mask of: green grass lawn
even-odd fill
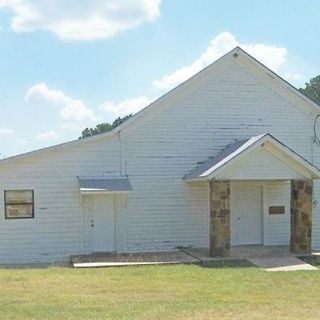
[[[308,272],[268,273],[254,267],[243,265],[224,267],[206,267],[194,265],[178,265],[174,266],[157,266],[87,269],[76,269],[57,267],[38,269],[0,269],[0,320],[19,319],[57,319],[61,320],[78,319],[210,319],[320,319],[320,271]]]

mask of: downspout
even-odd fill
[[[319,122],[320,120],[320,114],[319,114],[315,117],[313,125],[313,134],[311,142],[311,163],[316,166],[315,163],[315,145],[319,147],[320,145],[320,140],[317,133],[317,122]],[[312,192],[312,196],[313,200],[312,205],[313,203],[313,208],[316,208],[318,203],[318,202],[315,198],[314,186],[313,185]]]
[[[120,131],[116,134],[118,135],[119,147],[119,162],[120,160],[119,168],[119,172],[121,176],[127,176],[126,163],[126,149],[125,151],[126,145],[124,139],[123,141],[123,136],[121,133],[121,131]]]
[[[118,133],[117,131],[119,146],[119,171],[121,177],[123,173],[122,160],[122,142],[120,134],[120,130]]]
[[[116,247],[116,251],[121,253],[124,249],[126,238],[126,216],[125,218],[126,212],[126,195],[115,196],[118,201],[115,200],[115,219]],[[125,149],[125,144],[123,140],[123,136],[121,134],[121,130],[117,131],[119,146],[119,157],[120,165],[119,163],[120,176],[126,176],[126,163],[125,154],[126,156]],[[119,208],[118,202],[120,199],[120,205],[122,208],[120,211]],[[122,217],[118,216],[121,211]]]

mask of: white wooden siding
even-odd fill
[[[208,246],[208,215],[206,186],[192,186],[181,181],[183,175],[193,169],[197,163],[217,154],[222,148],[238,139],[242,139],[268,132],[272,134],[308,160],[312,161],[311,143],[313,119],[285,98],[271,89],[255,75],[251,74],[239,65],[234,64],[218,77],[210,77],[199,86],[185,92],[178,97],[166,97],[167,106],[155,111],[156,115],[146,114],[144,121],[133,129],[123,133],[125,161],[124,172],[128,174],[134,190],[128,197],[128,203],[126,213],[126,241],[123,250],[158,249],[166,249],[181,245]]]
[[[242,180],[263,180],[267,179],[274,180],[280,180],[293,179],[303,179],[304,177],[274,156],[268,151],[259,147],[258,149],[248,155],[243,159],[241,161],[234,164],[225,170],[220,174],[218,174],[216,178],[221,180],[225,179]]]
[[[312,237],[312,248],[315,250],[320,250],[320,181],[318,180],[314,180],[314,186],[313,199],[314,203],[313,212],[313,216]],[[312,153],[312,159],[315,165],[319,168],[320,166],[320,146],[313,144]]]
[[[318,181],[314,181],[313,204],[314,202],[313,211],[313,217],[312,222],[313,220],[312,231],[312,249],[319,252],[320,248],[320,202],[319,204],[320,198],[320,186]]]
[[[90,210],[90,199],[80,196],[76,176],[83,176],[127,174],[133,187],[132,194],[116,196],[116,250],[121,251],[166,250],[181,246],[207,247],[209,242],[209,189],[207,183],[190,184],[181,179],[201,161],[215,155],[236,139],[242,139],[268,132],[272,134],[308,160],[320,166],[320,147],[312,146],[313,118],[270,87],[258,73],[252,74],[236,63],[232,63],[224,72],[220,72],[218,76],[209,73],[201,75],[201,81],[175,95],[168,95],[159,102],[160,107],[151,112],[145,113],[143,120],[125,128],[120,135],[95,141],[51,150],[2,163],[0,167],[0,263],[35,262],[48,262],[68,259],[70,255],[90,252],[90,238],[88,214]],[[35,220],[4,220],[3,189],[35,189]],[[287,238],[287,229],[280,226],[285,222],[279,218],[271,217],[267,222],[271,229],[266,236],[270,243],[278,244]],[[318,206],[314,209],[313,246],[320,249],[320,215]],[[269,187],[266,194],[272,203],[283,203],[287,190]],[[320,183],[315,183],[315,200],[320,200]],[[276,163],[276,171],[284,175],[283,167]],[[257,172],[262,169],[257,165],[253,171]],[[277,225],[274,219],[281,220]]]
[[[285,182],[269,182],[264,185],[263,199],[264,207],[264,245],[290,245],[290,181]],[[269,215],[269,206],[285,206],[285,214],[277,214]]]
[[[58,151],[49,151],[30,157],[22,158],[2,164],[0,168],[0,263],[41,262],[64,261],[68,260],[72,254],[87,253],[89,249],[88,219],[83,216],[89,207],[89,203],[82,199],[79,190],[77,176],[84,176],[119,175],[120,165],[118,141],[114,138],[107,138],[94,142],[80,144]],[[7,189],[34,189],[35,213],[35,219],[5,220],[4,215],[3,191]]]

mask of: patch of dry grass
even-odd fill
[[[61,319],[67,320],[98,319],[253,319],[320,319],[320,272],[268,273],[253,267],[242,265],[235,267],[203,267],[195,265],[178,265],[176,266],[156,266],[90,269],[73,269],[56,267],[40,269],[0,269],[0,319],[10,320]]]

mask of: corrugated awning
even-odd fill
[[[78,180],[81,193],[116,193],[127,192],[132,191],[132,187],[128,178],[126,177],[114,177],[110,178],[102,177],[97,177],[89,178],[79,177]]]

